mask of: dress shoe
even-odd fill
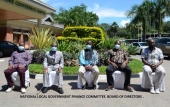
[[[96,85],[93,85],[93,89],[96,90]]]
[[[14,86],[10,87],[6,90],[7,93],[12,91],[14,88]]]
[[[109,91],[114,89],[114,87],[112,86],[110,86],[106,88],[105,91]]]
[[[61,94],[65,93],[64,92],[62,88],[58,88],[58,92]]]
[[[42,93],[47,93],[48,89],[48,87],[44,87],[44,90],[43,88]]]
[[[126,91],[133,92],[132,88],[129,86],[128,85],[125,89]]]
[[[82,86],[82,90],[86,89],[86,88],[88,85],[86,81],[85,85]]]

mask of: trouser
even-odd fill
[[[149,81],[149,83],[148,83],[150,87],[150,88],[155,86],[155,89],[158,89],[160,87],[160,83],[161,84],[163,79],[165,75],[165,69],[161,66],[163,65],[159,65],[155,70],[152,70],[150,66],[146,65],[143,66],[144,72],[144,73],[146,76],[146,77]],[[155,83],[156,84],[153,84],[152,73],[153,72],[157,73],[155,74],[160,76],[158,78]]]
[[[22,88],[23,88],[27,87],[25,85],[25,73],[27,69],[25,68],[22,69],[18,68],[12,68],[10,69],[6,69],[4,72],[9,88],[10,87],[14,86],[14,85],[13,81],[11,77],[12,73],[17,71],[19,75],[20,79],[21,84],[20,82]]]
[[[84,74],[86,71],[84,66],[80,66],[79,71],[78,69],[78,74],[80,78],[81,84],[84,85],[85,83],[85,79]],[[94,78],[93,83],[93,85],[97,85],[97,82],[96,84],[99,74],[99,70],[97,66],[95,64],[92,68],[92,72],[94,77],[93,80]]]
[[[58,77],[56,77],[58,80],[57,79],[58,83],[58,87],[62,88],[63,81],[63,77],[62,72],[60,72],[57,70],[59,69],[52,66],[49,66],[46,73],[43,74],[43,86],[46,87],[51,87],[49,82],[50,82],[51,77],[49,76],[51,75],[49,75],[51,71],[56,71],[56,76]]]
[[[110,63],[106,70],[107,82],[109,86],[114,86],[114,82],[112,74],[117,70],[118,70],[125,73],[125,80],[124,87],[130,86],[131,72],[132,74],[132,72],[128,65],[124,66],[126,67],[122,69],[121,66],[123,64],[115,64],[119,67],[117,69],[113,67],[115,66],[112,65]]]

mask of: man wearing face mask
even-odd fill
[[[82,88],[83,90],[88,86],[87,81],[85,84],[85,79],[84,74],[85,72],[89,72],[89,71],[93,73],[94,78],[93,83],[93,89],[95,90],[97,85],[96,81],[97,81],[99,74],[99,70],[97,66],[96,66],[98,62],[98,55],[97,51],[92,49],[92,41],[87,41],[86,45],[86,49],[82,50],[81,51],[79,57],[80,69],[79,67],[78,74],[80,78],[81,84],[83,84]]]
[[[51,50],[46,52],[44,60],[44,67],[43,82],[43,87],[42,92],[45,93],[48,91],[49,87],[51,87],[49,83],[50,79],[49,74],[51,71],[56,71],[57,74],[55,74],[59,77],[57,78],[58,80],[58,92],[61,94],[65,93],[64,92],[62,88],[63,79],[62,70],[63,66],[64,68],[64,61],[62,52],[58,51],[57,48],[57,44],[55,43],[54,42],[51,46]]]
[[[12,73],[17,71],[20,77],[21,85],[21,93],[25,93],[26,92],[25,81],[25,73],[28,68],[28,66],[31,62],[32,58],[31,54],[29,52],[25,51],[24,47],[24,43],[22,42],[20,42],[18,48],[18,50],[13,52],[9,60],[9,64],[8,69],[6,69],[4,73],[8,84],[8,89],[5,91],[8,92],[12,91],[13,88],[14,90],[14,84],[11,77]]]
[[[149,81],[149,83],[148,83],[150,86],[150,93],[154,94],[154,93],[158,94],[160,93],[159,88],[162,81],[165,75],[165,70],[162,66],[161,64],[163,63],[163,59],[164,57],[161,49],[160,49],[156,47],[155,48],[155,43],[153,39],[151,38],[148,39],[148,45],[150,45],[146,48],[142,50],[141,57],[142,60],[145,65],[143,66],[144,72],[144,73],[146,76],[146,77]],[[155,72],[158,76],[159,74],[159,77],[155,84],[153,84],[152,77],[152,72]]]
[[[109,64],[109,65],[106,70],[107,80],[108,85],[110,85],[104,90],[107,91],[114,89],[114,83],[112,75],[114,71],[115,72],[117,70],[118,70],[125,73],[125,78],[124,89],[130,92],[132,92],[133,91],[131,87],[130,86],[131,72],[132,72],[130,68],[128,67],[127,62],[128,64],[128,60],[127,53],[125,51],[120,49],[121,42],[120,41],[116,41],[113,49],[109,50],[108,53],[107,60]]]

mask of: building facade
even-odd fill
[[[62,24],[54,23],[54,21],[50,15],[48,14],[56,11],[55,9],[51,7],[39,0],[0,0],[0,41],[9,41],[14,43],[17,44],[22,41],[25,43],[25,48],[27,48],[32,45],[27,35],[27,33],[30,33],[32,28],[36,26],[37,26],[40,28],[49,28],[53,31],[53,35],[58,36],[58,35],[62,35],[62,31],[64,28],[64,26]]]

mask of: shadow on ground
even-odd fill
[[[5,92],[7,90],[8,86],[9,85],[2,85],[4,86],[0,86],[2,87],[0,91],[1,92]],[[20,86],[15,86],[13,90],[13,91],[18,92],[20,92],[21,88]]]
[[[0,92],[2,92],[7,91],[5,90],[9,87],[6,85],[2,85],[1,88]]]
[[[131,87],[135,90],[133,91],[145,92],[150,90],[146,90],[142,88],[140,84],[131,84]]]
[[[37,90],[38,91],[42,90],[43,86],[43,83],[38,83],[35,87]],[[58,86],[56,85],[52,85],[52,86],[48,88],[48,90],[52,90],[58,92]],[[48,92],[47,91],[47,93],[48,93]]]

